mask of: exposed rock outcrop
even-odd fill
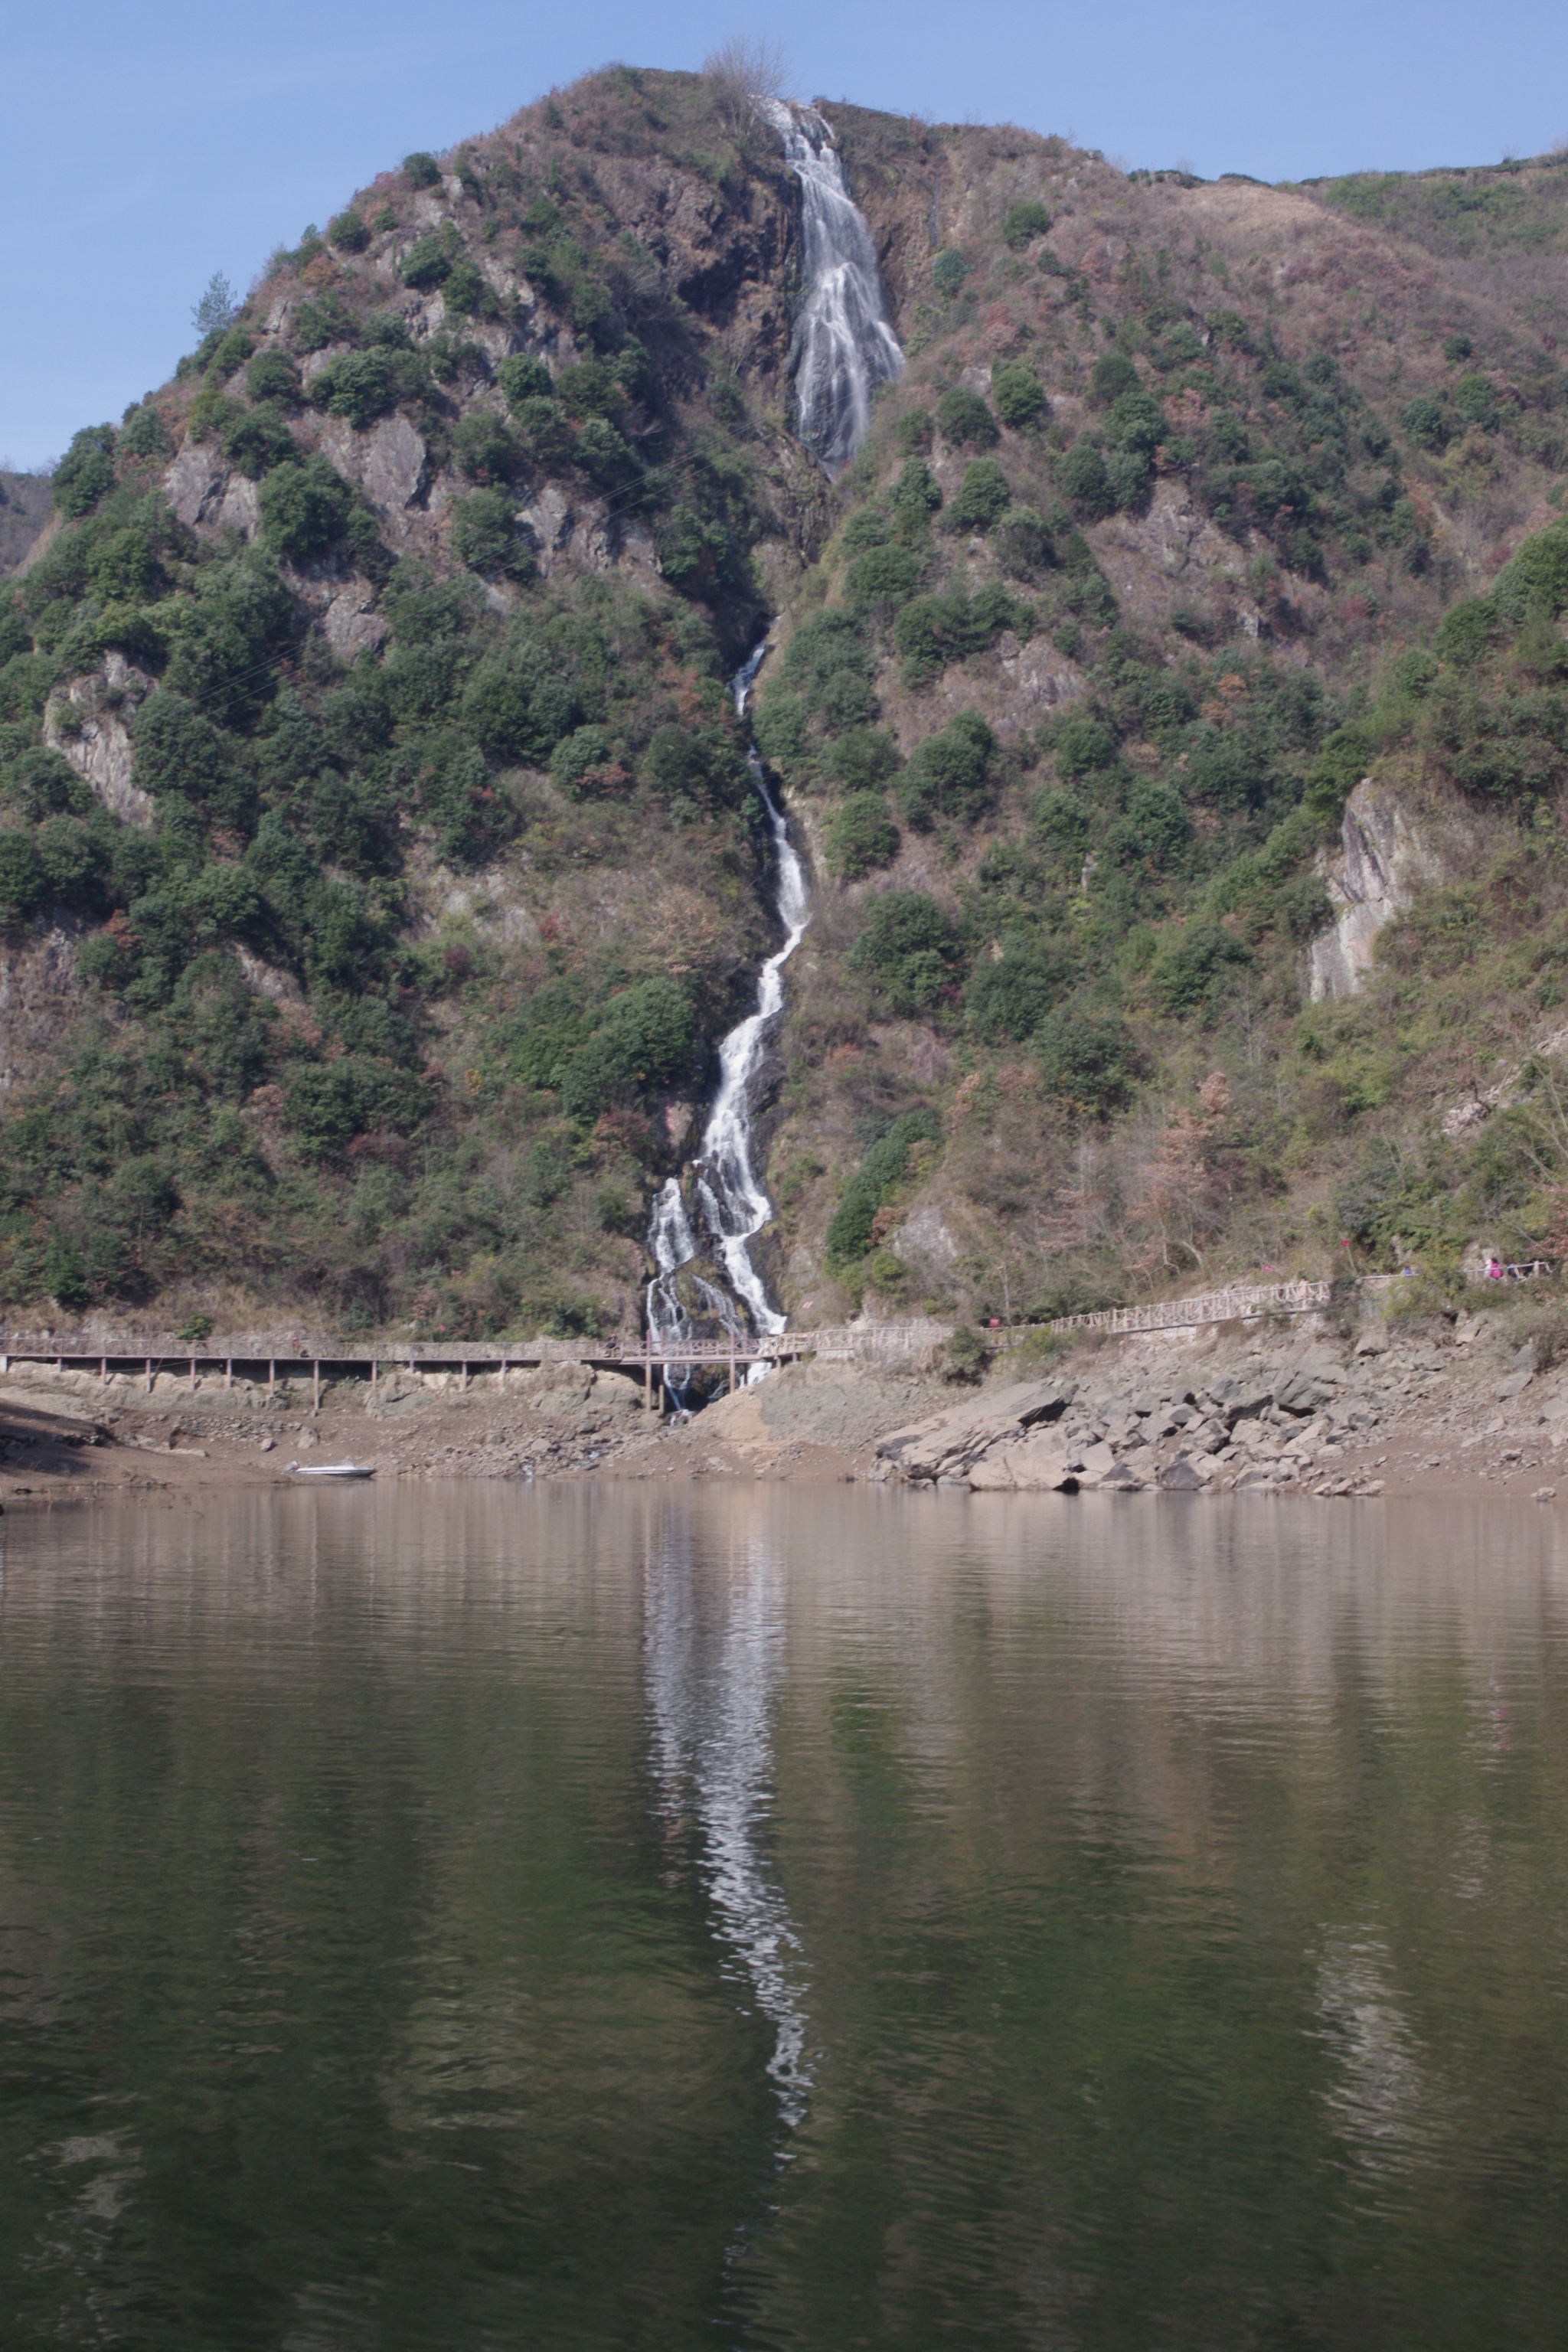
[[[153,802],[134,782],[134,754],[126,718],[153,688],[154,682],[117,650],[110,650],[99,668],[72,681],[48,703],[44,730],[46,741],[64,756],[113,815],[143,830],[152,826]]]
[[[1408,908],[1420,886],[1447,879],[1451,853],[1428,825],[1367,777],[1352,790],[1343,814],[1340,849],[1320,853],[1317,867],[1337,915],[1333,927],[1318,935],[1310,944],[1310,994],[1313,1001],[1342,999],[1357,992],[1372,965],[1377,935],[1392,919]]]

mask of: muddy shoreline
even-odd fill
[[[788,1367],[685,1420],[647,1414],[639,1383],[621,1373],[555,1366],[460,1386],[444,1374],[388,1373],[371,1391],[363,1381],[331,1388],[312,1413],[308,1386],[278,1391],[160,1374],[150,1395],[140,1381],[28,1367],[0,1381],[0,1500],[7,1512],[81,1501],[293,1483],[288,1466],[353,1459],[386,1478],[846,1480],[941,1489],[1251,1493],[1275,1498],[1506,1493],[1568,1499],[1568,1369],[1542,1368],[1483,1318],[1346,1330],[1311,1315],[1286,1322],[1143,1335],[1074,1350],[1044,1366],[1004,1358],[977,1386],[954,1386],[930,1365],[900,1372],[812,1362]]]

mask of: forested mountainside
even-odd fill
[[[813,924],[791,965],[758,1136],[776,1217],[759,1261],[788,1312],[1038,1313],[1269,1267],[1293,1273],[1418,1254],[1440,1275],[1473,1239],[1533,1250],[1558,1229],[1564,1129],[1552,1070],[1568,919],[1560,808],[1568,751],[1568,525],[1560,520],[1568,413],[1552,269],[1568,174],[1560,164],[1299,188],[1121,172],[1058,141],[823,105],[877,247],[906,372],[878,395],[865,446],[833,483],[795,436],[788,354],[802,286],[798,191],[772,132],[721,80],[614,68],[438,158],[413,155],[300,241],[146,404],[77,436],[53,479],[54,518],[0,603],[0,1299],[6,1310],[238,1325],[289,1317],[465,1333],[637,1328],[650,1197],[695,1150],[718,1037],[745,1009],[772,947],[766,827],[725,680],[766,631],[755,737],[812,867]]]
[[[47,474],[21,473],[0,468],[0,576],[15,570],[37,535],[50,512],[51,499],[50,483]]]

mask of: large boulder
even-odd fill
[[[878,1443],[877,1454],[907,1480],[921,1482],[965,1474],[997,1444],[1014,1441],[1025,1431],[1059,1419],[1078,1391],[1071,1380],[1018,1382],[981,1394],[889,1434]]]

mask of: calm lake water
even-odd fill
[[[6,1519],[0,1668],[0,2342],[212,2351],[384,2347],[1552,2347],[1568,2326],[1568,1528],[1543,1509],[745,1490],[421,1488],[236,1496]]]

